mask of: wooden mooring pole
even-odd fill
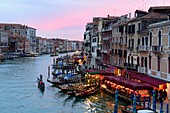
[[[50,76],[50,66],[48,66],[48,79]]]

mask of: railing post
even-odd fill
[[[133,113],[136,113],[136,96],[134,96],[133,101]]]
[[[160,113],[164,113],[163,106],[163,102],[160,103],[161,108],[160,109]]]
[[[154,90],[152,91],[153,95],[153,111],[156,112],[156,91]]]
[[[144,102],[143,107],[145,108],[146,97],[144,95]]]
[[[118,90],[116,90],[115,93],[115,104],[114,109],[114,113],[118,113]]]
[[[166,113],[169,113],[169,104],[167,104],[166,107]]]

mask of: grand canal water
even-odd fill
[[[52,85],[46,82],[47,76],[47,67],[51,65],[53,61],[53,57],[52,59],[49,55],[45,55],[43,56],[36,57],[32,58],[31,57],[23,58],[17,58],[13,60],[7,60],[1,63],[0,64],[0,87],[1,85],[0,92],[0,113],[76,113],[92,113],[90,112],[97,113],[109,113],[113,112],[114,102],[114,97],[111,96],[102,92],[98,94],[89,97],[83,98],[78,98],[69,96],[61,92],[56,88],[51,86]],[[36,81],[37,77],[38,77],[41,73],[45,82],[46,87],[44,92],[42,92],[38,89]]]

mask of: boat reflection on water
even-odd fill
[[[71,96],[67,95],[69,96],[65,99],[64,103],[66,103],[64,104],[72,102],[72,108],[76,107],[79,103],[82,103],[84,111],[85,112],[89,113],[90,112],[95,112],[99,113],[97,112],[109,113],[114,112],[114,97],[102,92],[102,91],[99,93],[91,96],[85,97],[77,97]],[[120,110],[121,112],[121,108],[123,104],[124,106],[124,103],[120,101],[119,104],[119,108],[117,109],[119,109],[118,113],[119,113]]]
[[[45,88],[38,88],[41,93],[44,94],[45,90]]]

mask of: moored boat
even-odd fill
[[[100,90],[100,85],[95,85],[97,86],[92,86],[88,88],[87,88],[84,90],[82,91],[81,89],[79,92],[75,92],[75,96],[78,97],[83,97],[92,95],[96,93]]]
[[[23,55],[26,57],[35,57],[39,56],[39,54],[35,52],[27,52]]]
[[[54,85],[55,86],[63,85],[65,83],[58,81],[54,81],[47,79],[47,83],[48,82]]]

